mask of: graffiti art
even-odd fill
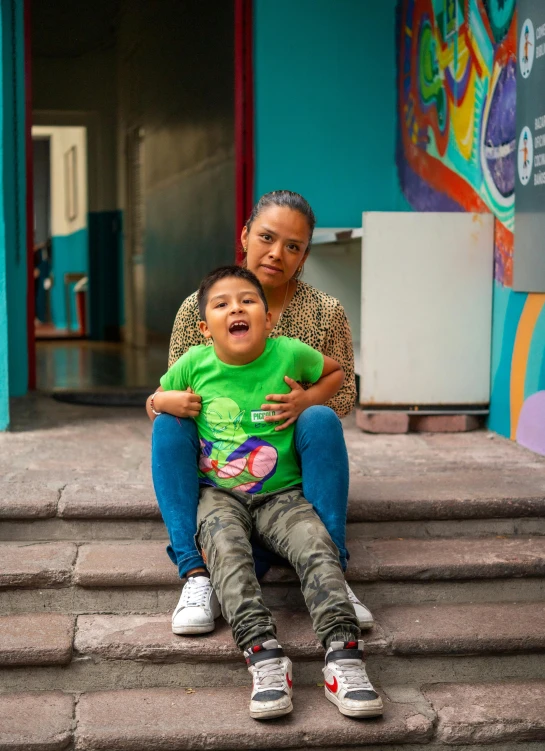
[[[398,112],[399,116],[397,162],[401,186],[408,201],[416,210],[451,211],[491,211],[496,217],[495,277],[505,286],[512,284],[515,167],[517,155],[516,132],[516,33],[515,0],[400,0],[398,8],[399,49],[398,68]]]

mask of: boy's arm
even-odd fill
[[[287,376],[283,378],[292,391],[288,394],[271,394],[266,397],[267,401],[278,402],[278,404],[262,404],[262,410],[275,411],[276,415],[263,418],[268,422],[285,421],[274,429],[278,431],[286,428],[294,422],[302,411],[311,406],[322,404],[332,398],[342,386],[344,379],[344,371],[338,362],[323,354],[324,363],[321,377],[305,391],[299,383]]]
[[[161,378],[159,386],[154,394],[150,395],[146,402],[146,412],[152,422],[157,415],[152,411],[151,402],[153,397],[154,408],[156,413],[166,413],[180,418],[197,417],[201,409],[201,397],[195,394],[193,390],[189,387],[191,371],[192,350],[188,350]]]
[[[181,418],[198,416],[201,409],[201,397],[195,394],[191,388],[188,388],[184,391],[175,390],[165,391],[160,385],[156,392],[148,397],[146,404],[146,411],[149,418],[153,422],[157,415],[152,412],[151,405],[151,400],[154,396],[154,408],[157,413],[165,413]]]

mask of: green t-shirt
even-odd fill
[[[250,493],[265,493],[301,484],[301,473],[294,445],[294,424],[279,432],[274,429],[279,423],[265,422],[263,418],[270,413],[261,410],[268,394],[290,393],[290,389],[283,379],[286,375],[299,382],[315,383],[322,375],[324,359],[322,354],[298,340],[285,337],[267,338],[263,355],[247,365],[228,365],[218,358],[213,347],[201,345],[190,348],[169,370],[160,380],[164,390],[184,390],[190,387],[202,398],[201,412],[196,419],[200,441],[199,475],[201,484],[217,486]]]

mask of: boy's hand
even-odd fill
[[[295,422],[300,414],[311,405],[307,393],[300,384],[285,375],[284,380],[291,389],[291,392],[287,394],[271,394],[266,396],[267,402],[279,402],[279,404],[262,404],[261,409],[265,411],[275,411],[276,415],[263,418],[267,422],[274,422],[285,421],[274,429],[277,431],[283,430]]]
[[[179,391],[177,390],[157,392],[154,402],[158,412],[164,412],[180,418],[197,417],[201,410],[201,397],[195,394],[190,387],[185,391]]]

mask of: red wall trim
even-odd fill
[[[240,245],[240,233],[251,211],[254,201],[253,191],[254,187],[254,114],[253,91],[253,47],[252,8],[253,0],[235,0],[235,162],[236,184],[235,219],[235,241],[237,263],[242,260],[242,249]]]
[[[36,387],[36,357],[35,324],[34,266],[34,234],[33,177],[32,118],[31,46],[31,0],[25,0],[24,7],[24,65],[25,87],[25,143],[26,183],[26,225],[27,247],[27,337],[28,359],[28,388],[33,391]]]

